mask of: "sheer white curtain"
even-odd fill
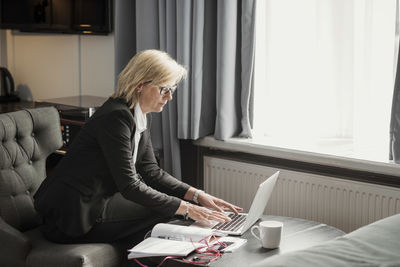
[[[257,2],[255,88],[254,139],[263,140],[268,144],[300,149],[376,160],[387,159],[391,99],[393,91],[393,72],[395,29],[395,0],[270,0]]]

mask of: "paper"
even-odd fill
[[[128,259],[145,257],[158,256],[171,256],[169,255],[178,256],[186,256],[196,248],[204,245],[199,243],[195,243],[178,241],[174,240],[149,237],[131,249],[129,250]]]
[[[129,250],[128,259],[145,257],[160,256],[185,256],[197,248],[206,246],[204,240],[209,241],[212,235],[212,230],[195,227],[191,227],[161,223],[154,226],[151,233],[151,236]]]
[[[206,238],[207,242],[211,237],[214,232],[210,229],[206,229],[198,227],[190,227],[178,225],[162,223],[159,223],[153,227],[151,234],[152,237],[182,241],[193,242],[198,242],[205,238]]]

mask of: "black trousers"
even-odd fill
[[[145,234],[157,223],[169,221],[173,217],[165,217],[143,206],[137,204],[124,198],[120,193],[116,193],[113,197],[109,198],[102,213],[101,217],[97,219],[91,230],[83,236],[75,237],[70,237],[59,230],[55,224],[45,220],[45,224],[42,229],[42,231],[46,238],[54,242],[61,243],[116,243],[124,249],[130,248],[144,239]]]

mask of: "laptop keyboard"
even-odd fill
[[[232,220],[229,222],[221,222],[215,225],[215,226],[211,228],[215,230],[230,231],[237,231],[244,223],[247,215],[245,214],[236,214],[232,213],[228,215]]]

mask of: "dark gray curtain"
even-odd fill
[[[153,114],[152,135],[154,147],[163,150],[164,168],[176,177],[181,177],[179,139],[195,139],[209,135],[214,135],[216,139],[224,140],[233,136],[251,137],[253,72],[254,60],[254,40],[255,0],[138,0],[134,1],[120,0],[116,2],[116,26],[115,30],[116,72],[120,72],[128,60],[138,51],[152,48],[164,50],[189,70],[188,78],[181,83],[173,100],[161,114]],[[134,41],[126,39],[125,35],[134,36]]]
[[[390,150],[389,159],[397,163],[400,163],[400,70],[400,59],[397,62],[397,68],[393,98],[390,127]]]
[[[389,159],[394,161],[396,163],[400,163],[400,41],[399,43],[400,35],[400,11],[399,0],[396,0],[396,37],[397,41],[396,45],[397,53],[397,67],[395,71],[395,81],[393,97],[392,102],[391,118],[390,125],[390,136]]]

